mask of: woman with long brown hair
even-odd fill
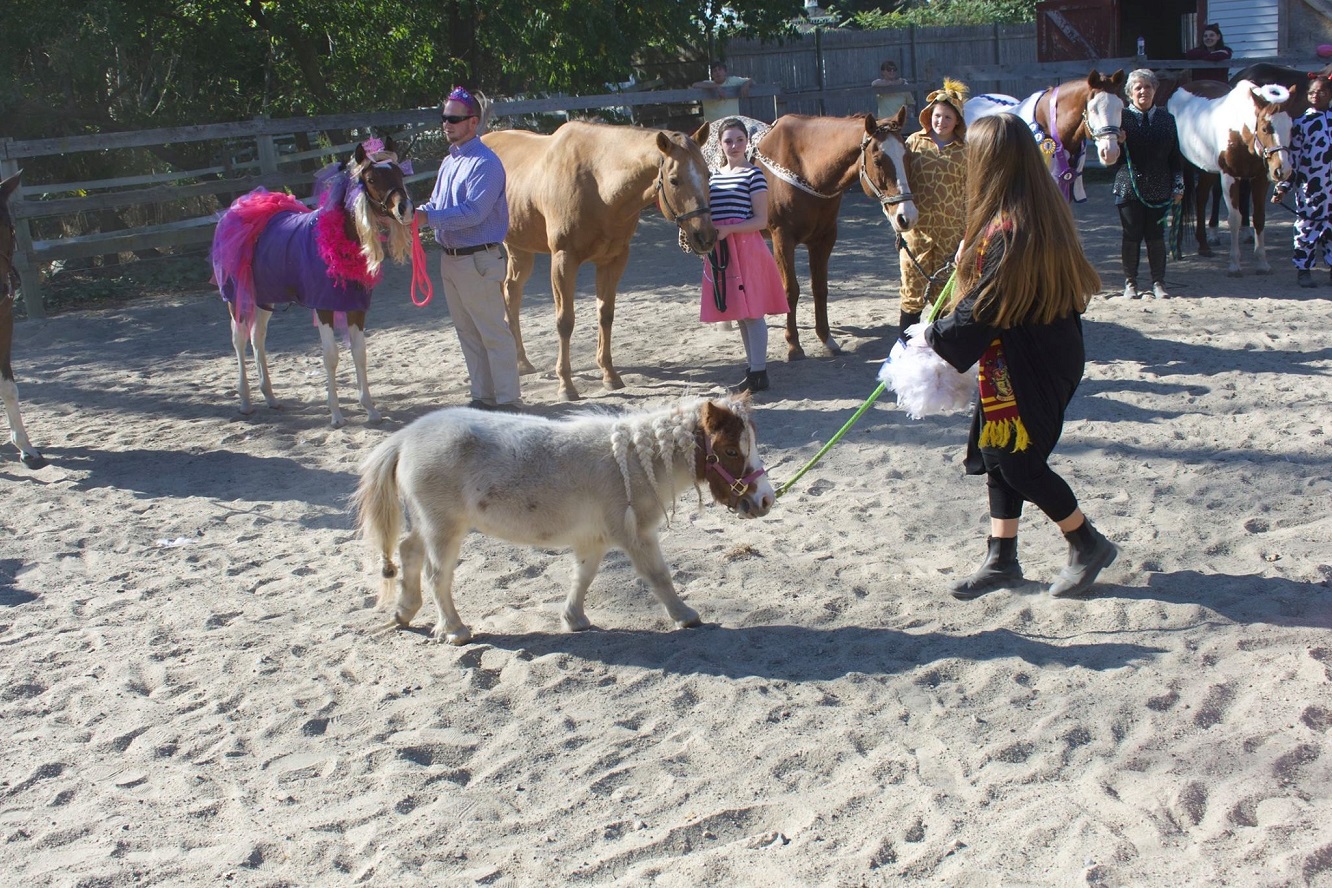
[[[933,350],[961,372],[979,362],[979,389],[965,460],[967,474],[986,474],[991,521],[987,557],[977,572],[951,586],[954,597],[966,600],[1023,581],[1015,545],[1023,503],[1032,502],[1057,524],[1069,543],[1068,563],[1048,591],[1062,598],[1086,592],[1100,571],[1115,559],[1118,549],[1086,520],[1069,485],[1047,465],[1061,434],[1065,410],[1082,377],[1085,359],[1080,315],[1101,285],[1097,274],[1084,255],[1071,212],[1049,173],[1025,122],[1008,113],[978,119],[968,131],[968,214],[955,285],[958,295],[949,314],[925,328],[925,338]]]

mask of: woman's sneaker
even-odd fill
[[[1141,295],[1138,290],[1134,281],[1126,281],[1122,295],[1123,298],[1128,299],[1140,299]]]
[[[1153,284],[1152,296],[1156,299],[1166,299],[1170,297],[1162,282],[1157,282]]]

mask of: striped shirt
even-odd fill
[[[450,145],[448,155],[443,159],[431,198],[420,207],[426,210],[428,223],[435,232],[435,238],[440,245],[452,249],[502,242],[507,234],[509,225],[505,171],[497,155],[477,137],[458,145]]]
[[[737,169],[727,168],[711,174],[709,185],[712,216],[714,222],[731,222],[744,221],[753,217],[753,195],[769,190],[762,171],[756,165]]]

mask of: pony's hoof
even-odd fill
[[[592,628],[592,624],[585,614],[581,614],[576,617],[567,614],[562,614],[561,620],[567,632],[581,632]]]
[[[243,416],[250,416],[254,414],[255,410],[254,406],[251,404],[243,404],[238,408],[238,413]]]
[[[523,359],[518,362],[518,371],[520,375],[530,375],[538,372],[536,368],[526,359]]]
[[[797,346],[788,349],[788,362],[792,362],[806,359],[806,355],[802,347]]]
[[[822,341],[825,347],[830,354],[835,356],[843,354],[843,350],[840,345],[836,340],[830,337]]]
[[[453,646],[460,646],[468,644],[472,639],[472,634],[466,626],[462,626],[450,632],[445,626],[439,625],[432,630],[432,639],[438,642],[442,641]]]
[[[29,453],[29,452],[20,451],[20,460],[28,469],[39,469],[48,465],[48,461],[38,452],[34,451]]]
[[[330,420],[330,424],[333,429],[340,429],[346,425],[346,419],[341,415],[333,415]]]
[[[382,414],[377,409],[369,408],[367,412],[367,422],[370,424],[377,424],[381,422],[383,418]]]
[[[702,622],[698,613],[692,609],[687,609],[680,617],[675,619],[676,626],[681,629],[688,628],[696,628],[701,626]]]
[[[623,389],[625,385],[619,374],[612,376],[608,376],[603,379],[604,386],[608,390],[614,391]]]
[[[579,401],[581,398],[576,389],[562,387],[559,394],[560,400],[566,402],[570,402]]]

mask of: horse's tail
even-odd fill
[[[400,438],[395,434],[377,446],[361,465],[361,479],[353,498],[359,534],[379,550],[381,557],[381,573],[382,581],[378,602],[381,606],[393,596],[398,571],[394,557],[403,523],[396,473],[399,458]]]
[[[1196,197],[1199,177],[1202,171],[1190,162],[1184,161],[1184,190],[1179,209],[1179,222],[1171,232],[1171,246],[1173,258],[1180,259],[1184,253],[1183,244],[1187,231],[1191,231],[1194,226]]]

